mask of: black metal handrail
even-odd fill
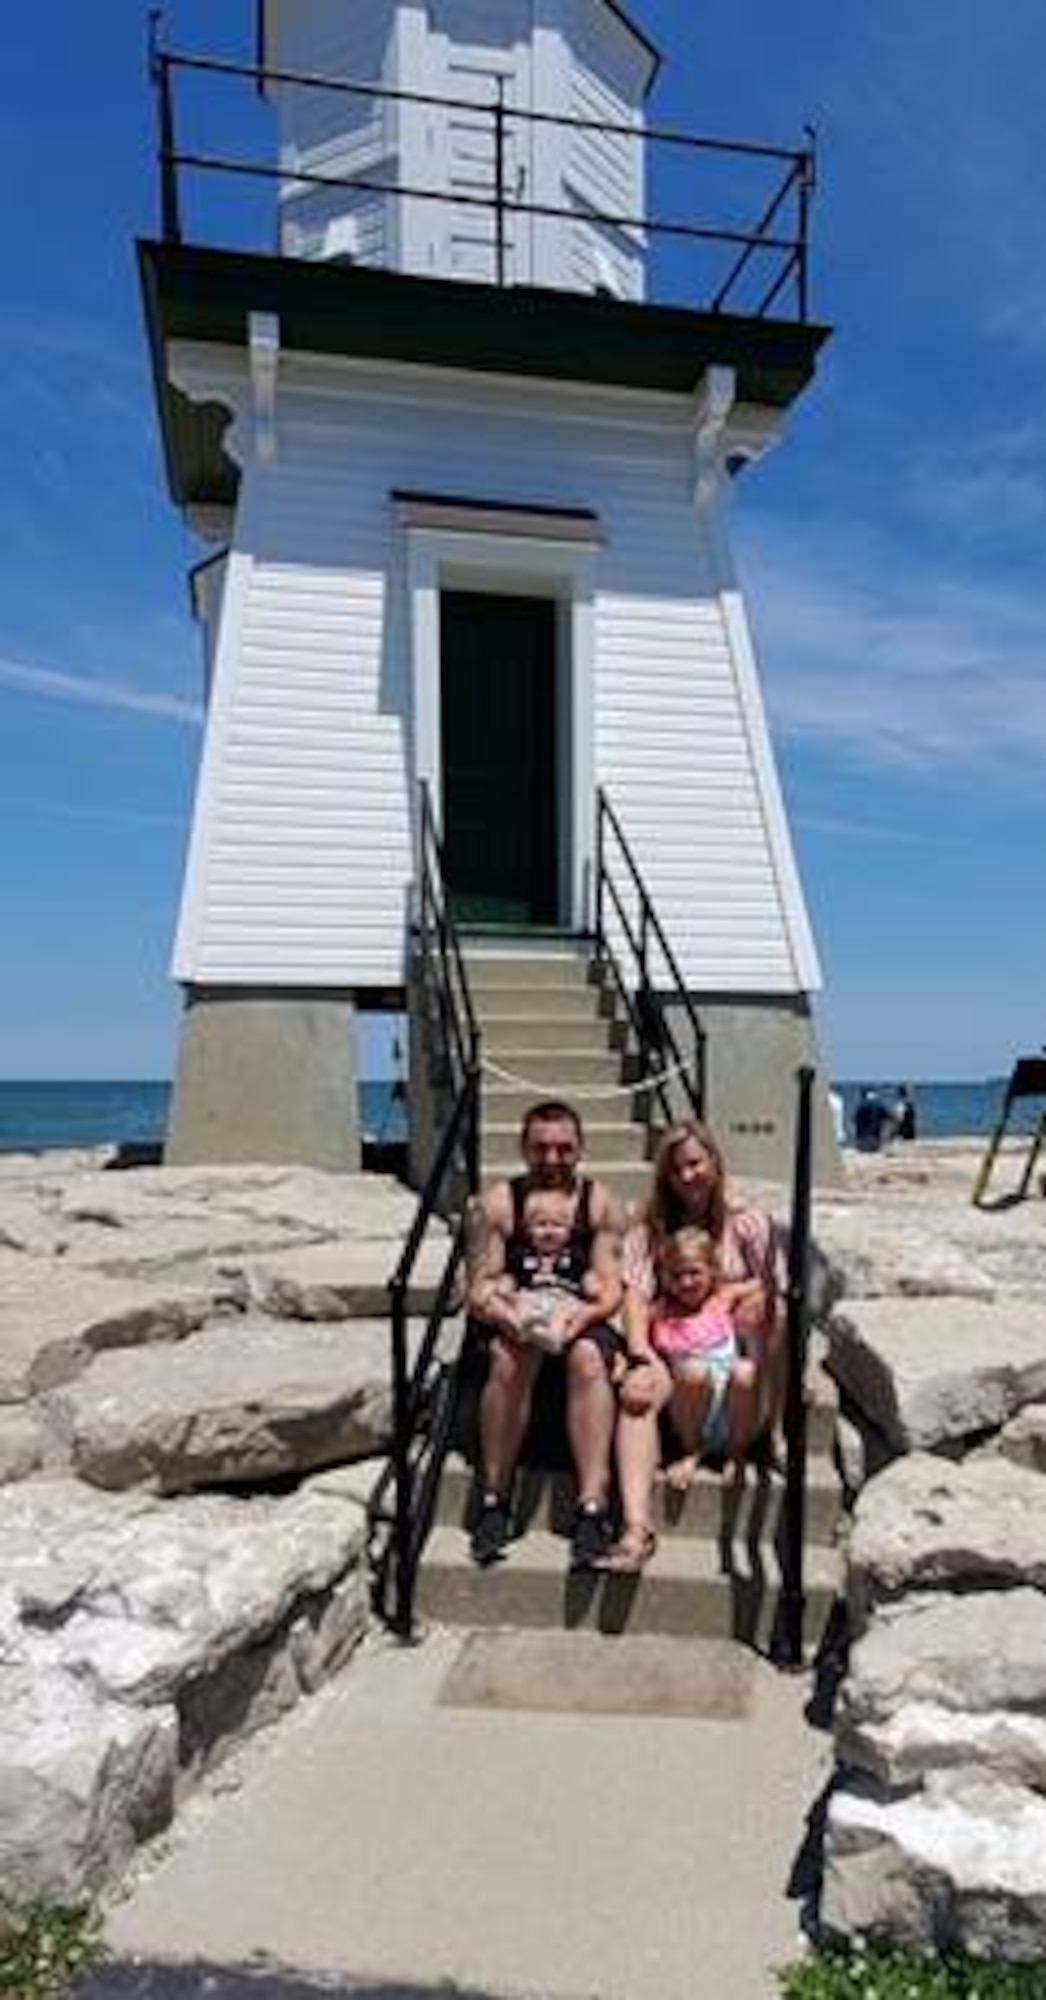
[[[443,847],[428,783],[422,779],[419,788],[417,920],[420,976],[425,1002],[425,1020],[431,1027],[433,1010],[439,1023],[441,1046],[447,1057],[452,1091],[458,1093],[468,1072],[480,1069],[480,1033],[468,981],[460,939],[449,907]]]
[[[807,1408],[806,1375],[809,1340],[811,1239],[813,1167],[813,1093],[815,1070],[804,1064],[797,1072],[797,1108],[786,1304],[787,1378],[784,1423],[787,1458],[781,1548],[781,1586],[774,1645],[775,1658],[782,1667],[799,1668],[803,1665],[805,1601],[804,1556],[806,1521],[807,1451]]]
[[[597,967],[609,975],[636,1038],[639,1064],[636,1087],[654,1089],[668,1123],[675,1122],[676,1112],[669,1086],[675,1077],[695,1118],[703,1118],[706,1094],[706,1034],[646,885],[605,789],[597,791],[597,823],[595,889],[595,939]],[[632,976],[621,966],[607,919],[610,911],[632,957]],[[689,1027],[693,1048],[684,1047],[674,1029],[669,1008],[679,1008]],[[612,861],[612,848],[624,866],[628,890],[619,887]],[[629,892],[637,905],[633,918],[624,899]],[[654,952],[660,953],[660,977],[655,977]]]
[[[413,1635],[415,1576],[429,1526],[456,1403],[460,1359],[436,1355],[442,1326],[457,1303],[458,1278],[465,1251],[465,1203],[479,1187],[480,1038],[459,939],[448,907],[442,845],[427,783],[419,785],[417,944],[424,1034],[438,1033],[451,1101],[408,1235],[389,1283],[394,1430],[389,1462],[369,1507],[372,1538],[387,1530],[384,1546],[375,1549],[375,1604],[397,1635],[406,1641]],[[413,1274],[433,1216],[457,1208],[452,1241],[412,1367],[409,1350],[410,1293]]]
[[[410,1288],[419,1253],[448,1181],[459,1178],[463,1164],[470,1197],[478,1190],[478,1070],[469,1071],[443,1131],[403,1252],[389,1283],[393,1401],[393,1434],[390,1460],[370,1506],[372,1532],[384,1524],[392,1535],[376,1562],[375,1593],[377,1607],[398,1637],[408,1641],[413,1635],[417,1567],[428,1530],[454,1412],[457,1381],[457,1364],[437,1362],[437,1346],[445,1319],[453,1306],[465,1249],[465,1213],[460,1216],[412,1368],[409,1350]]]
[[[643,241],[647,235],[698,244],[731,246],[740,252],[710,299],[710,310],[721,312],[755,256],[773,256],[774,278],[750,312],[763,317],[789,284],[795,286],[795,317],[805,322],[809,308],[809,211],[815,183],[815,139],[809,126],[804,147],[783,147],[750,140],[726,140],[655,125],[645,126],[567,116],[506,105],[502,80],[494,80],[494,98],[488,105],[466,98],[388,87],[377,83],[172,52],[162,44],[159,9],[150,15],[150,68],[157,95],[162,230],[165,241],[182,241],[179,174],[188,172],[273,181],[308,188],[338,188],[483,209],[493,214],[496,283],[508,283],[508,224],[513,217],[577,220],[579,211],[572,205],[531,201],[507,184],[507,135],[511,128],[555,128],[628,140],[640,145],[663,145],[701,155],[781,166],[782,178],[753,228],[692,222],[586,207],[585,218]],[[260,90],[268,85],[369,98],[377,103],[435,108],[490,119],[493,142],[493,186],[490,194],[406,183],[401,180],[318,172],[229,156],[220,152],[177,147],[173,83],[179,72],[251,81]],[[790,197],[794,198],[794,222],[783,234],[769,232]]]

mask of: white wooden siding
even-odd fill
[[[758,696],[738,670],[712,545],[705,542],[692,503],[691,400],[589,391],[334,363],[282,365],[276,464],[246,463],[236,540],[243,589],[227,591],[175,972],[182,980],[372,986],[400,983],[412,867],[410,825],[414,791],[405,545],[388,496],[396,488],[597,511],[606,542],[595,556],[595,773],[610,792],[695,991],[795,992],[801,985],[789,915],[791,851],[769,808]],[[201,396],[222,373],[197,350],[180,372]],[[245,416],[230,435],[243,446]]]

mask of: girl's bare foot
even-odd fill
[[[697,1476],[699,1462],[696,1454],[687,1454],[669,1464],[665,1470],[665,1483],[669,1490],[676,1493],[685,1493],[693,1484]]]

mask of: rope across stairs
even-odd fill
[[[645,1076],[623,1085],[593,1087],[571,1082],[570,1089],[572,1098],[588,1101],[623,1099],[633,1097],[637,1091],[666,1083],[675,1077],[689,1074],[691,1065],[684,1061],[666,1067],[654,1062]],[[540,1096],[547,1091],[548,1085],[522,1076],[491,1061],[489,1057],[481,1057],[480,1067],[483,1074],[502,1083]],[[564,1066],[570,1063],[567,1055]]]

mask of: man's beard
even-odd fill
[[[577,1171],[577,1164],[555,1163],[542,1163],[530,1169],[530,1180],[537,1187],[572,1193],[576,1185]]]

